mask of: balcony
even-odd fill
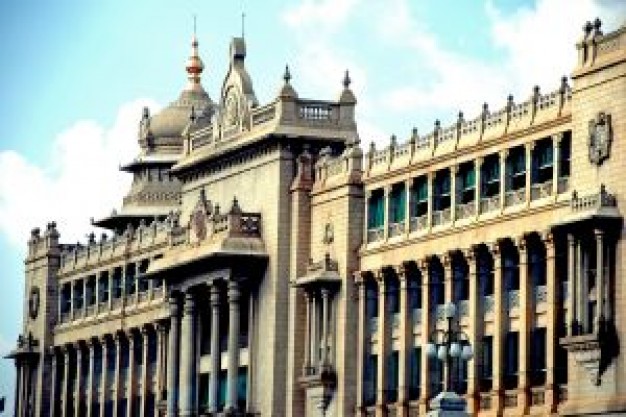
[[[488,197],[481,198],[480,205],[480,209],[481,213],[485,213],[497,211],[500,209],[500,196],[501,195],[498,194]]]
[[[544,304],[547,302],[547,286],[543,285],[538,285],[540,286],[535,286],[533,289],[533,293],[535,305],[539,305]]]
[[[380,226],[368,229],[367,236],[367,242],[374,242],[383,240],[384,236],[384,226]]]
[[[402,235],[404,233],[405,229],[405,225],[404,221],[399,221],[401,222],[394,222],[389,224],[388,233],[388,237],[390,238]]]
[[[520,205],[524,203],[526,199],[525,196],[525,188],[521,188],[516,190],[510,190],[505,193],[505,207],[510,207]]]
[[[473,200],[469,202],[464,204],[460,204],[456,206],[456,216],[458,220],[466,219],[474,217],[476,214],[476,204]]]
[[[436,211],[433,212],[432,217],[432,223],[433,227],[439,226],[450,223],[451,219],[451,208],[447,208],[442,210]]]
[[[483,306],[483,313],[484,315],[491,314],[494,312],[494,298],[493,294],[488,296],[483,296],[482,304]]]
[[[421,230],[425,230],[428,226],[428,216],[426,214],[419,216],[410,218],[410,232],[418,231]]]
[[[511,290],[506,293],[506,306],[508,311],[510,311],[514,309],[519,308],[520,304],[519,290]]]
[[[539,199],[546,198],[552,196],[553,192],[553,181],[545,181],[547,182],[536,184],[531,184],[531,200],[534,201]]]

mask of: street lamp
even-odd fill
[[[454,359],[468,362],[473,356],[473,350],[469,342],[468,336],[462,330],[453,330],[452,325],[453,320],[456,314],[456,306],[452,303],[446,303],[444,306],[444,315],[447,320],[447,328],[445,331],[436,329],[431,334],[430,339],[426,347],[426,352],[429,358],[437,358],[445,364],[446,375],[443,391],[434,398],[431,402],[432,411],[427,414],[431,417],[437,416],[444,417],[456,417],[467,416],[465,400],[452,390],[451,377],[452,362]],[[467,343],[462,344],[463,340]]]

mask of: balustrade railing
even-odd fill
[[[368,229],[367,237],[367,241],[370,242],[374,242],[382,240],[384,237],[384,226],[381,226],[377,227]]]
[[[531,388],[530,397],[530,405],[533,406],[541,406],[545,404],[545,388],[543,387],[533,387]]]
[[[534,299],[536,305],[545,304],[547,301],[547,286],[543,285],[538,286],[533,287]]]
[[[413,309],[412,312],[412,321],[413,325],[416,325],[421,323],[422,321],[422,309]]]
[[[496,195],[482,198],[480,202],[480,209],[481,213],[486,213],[500,210],[500,195],[498,194]]]
[[[402,235],[404,233],[405,225],[404,221],[400,221],[402,222],[397,222],[389,223],[388,236],[390,237],[394,237]]]
[[[517,407],[518,403],[518,394],[517,390],[506,390],[504,394],[504,407],[507,408],[512,408]]]
[[[482,301],[483,310],[483,314],[490,314],[494,312],[494,298],[493,294],[488,296],[483,296]]]
[[[537,200],[543,198],[549,197],[552,195],[553,187],[553,181],[545,181],[547,182],[536,184],[531,184],[531,200]]]
[[[490,393],[480,393],[479,396],[480,396],[479,401],[479,409],[482,410],[490,410],[492,407],[492,398]]]
[[[517,190],[512,190],[506,191],[505,196],[505,206],[508,207],[519,205],[525,203],[525,188],[523,187]]]
[[[460,204],[456,206],[456,215],[457,219],[466,219],[475,216],[476,212],[476,203],[473,201],[464,204]]]
[[[608,193],[603,185],[600,190],[601,191],[595,193],[582,196],[579,196],[575,191],[570,202],[571,211],[577,212],[611,207],[617,207],[617,201],[614,195]]]
[[[428,217],[427,215],[424,215],[416,217],[411,217],[410,220],[410,231],[412,232],[420,230],[424,230],[427,228],[428,224]]]
[[[520,303],[519,294],[519,290],[509,290],[506,294],[506,302],[507,310],[511,310],[515,308],[519,308],[519,301]]]
[[[451,208],[447,208],[442,210],[436,211],[434,211],[432,215],[432,225],[434,226],[438,226],[450,223],[451,219]]]

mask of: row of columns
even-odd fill
[[[198,364],[197,339],[197,320],[196,297],[201,296],[191,289],[184,293],[182,308],[182,316],[179,298],[175,295],[169,298],[171,330],[169,334],[169,349],[171,359],[168,363],[167,398],[167,415],[183,417],[198,415],[198,390],[196,385]],[[227,378],[225,411],[238,411],[237,384],[239,365],[240,301],[241,295],[239,283],[231,280],[227,282],[227,300],[229,308],[228,348]],[[219,375],[221,354],[219,345],[221,292],[217,281],[210,286],[211,328],[210,339],[211,355],[211,370],[209,376],[209,411],[216,414],[219,410]]]
[[[50,398],[49,410],[52,417],[89,416],[104,416],[107,402],[112,402],[113,415],[117,416],[121,399],[125,397],[127,402],[126,417],[134,416],[133,402],[137,395],[137,385],[136,364],[139,360],[135,347],[141,333],[142,350],[141,389],[140,416],[156,415],[148,409],[148,397],[151,392],[154,398],[153,406],[155,409],[164,387],[164,381],[166,350],[164,342],[167,337],[168,323],[158,323],[154,325],[148,325],[131,331],[126,334],[118,332],[74,344],[51,348],[49,353],[51,377]],[[149,337],[156,337],[156,364],[155,375],[150,375],[149,366]],[[128,344],[128,360],[126,392],[122,392],[123,352],[123,343],[125,339]],[[96,382],[96,373],[95,350],[99,345],[101,349],[101,366],[100,381]],[[70,375],[72,367],[72,352],[74,352],[75,374],[76,381],[72,391]],[[114,381],[109,380],[110,359],[114,364]],[[87,373],[83,369],[83,354],[87,354]],[[115,358],[110,358],[110,349],[115,349]],[[108,394],[111,381],[113,388],[112,395]],[[150,387],[152,381],[156,385],[154,389]],[[82,379],[86,373],[86,381]],[[96,403],[100,409],[95,409]],[[84,402],[85,408],[80,407]]]
[[[17,374],[14,398],[14,411],[16,417],[26,417],[34,414],[34,397],[33,374],[35,371],[36,363],[31,356],[15,357],[16,374]]]
[[[604,321],[610,319],[611,311],[607,289],[608,285],[607,269],[608,247],[604,230],[595,229],[593,235],[593,244],[595,244],[595,293],[596,311],[590,323],[590,295],[589,271],[590,255],[591,251],[584,247],[583,242],[584,236],[570,232],[567,236],[568,248],[568,285],[569,295],[567,309],[567,333],[569,337],[584,333],[599,332]]]
[[[330,306],[331,290],[324,287],[319,289],[305,289],[304,293],[306,305],[304,355],[303,372],[305,376],[321,372],[325,368],[331,366],[331,359],[330,355],[332,334],[331,325]],[[321,334],[317,333],[321,326]]]
[[[392,270],[398,278],[400,283],[399,344],[399,368],[398,393],[396,406],[400,417],[408,416],[410,361],[410,352],[413,347],[413,329],[409,307],[409,276],[412,264],[421,272],[422,294],[421,344],[425,345],[437,324],[432,314],[434,310],[429,292],[431,284],[428,271],[432,256],[417,262],[407,262],[399,267],[387,267],[375,272],[361,272],[354,277],[358,287],[358,344],[357,401],[358,409],[364,412],[364,363],[369,345],[366,303],[366,283],[374,278],[378,286],[378,302],[377,373],[376,416],[386,416],[387,404],[385,394],[387,387],[387,359],[391,349],[391,338],[389,310],[385,274]],[[528,241],[531,236],[525,236],[514,241],[504,240],[488,245],[477,245],[461,252],[469,263],[469,321],[465,330],[475,351],[479,351],[484,330],[477,276],[479,251],[489,249],[494,265],[493,363],[492,410],[503,410],[504,383],[503,379],[504,347],[508,316],[505,312],[506,293],[503,286],[502,252],[506,245],[516,244],[520,257],[519,276],[520,280],[519,331],[520,339],[519,352],[518,407],[521,413],[528,409],[530,383],[527,373],[529,366],[533,289],[528,268]],[[557,284],[554,240],[550,233],[540,237],[546,250],[547,315],[546,328],[547,370],[545,404],[547,413],[556,408],[555,365],[555,356],[557,340]],[[426,349],[422,349],[421,354],[419,413],[427,413],[430,396],[431,380],[430,360],[426,353]],[[468,411],[475,413],[479,410],[479,353],[468,364]],[[453,302],[453,272],[451,256],[444,256],[444,286],[445,302]]]
[[[97,275],[92,276],[94,283],[93,291],[95,292],[94,310],[94,314],[99,314],[102,310],[101,304],[106,301],[107,302],[106,311],[112,311],[115,307],[113,304],[115,299],[126,301],[126,287],[125,283],[126,277],[125,271],[127,267],[117,267],[106,271],[102,271]],[[72,320],[88,316],[88,302],[87,297],[89,276],[84,278],[73,280],[62,285],[69,285],[70,291],[70,308],[67,316]],[[166,285],[160,282],[160,290],[157,294],[158,287],[154,280],[149,280],[147,292],[149,301],[159,296],[165,298],[167,291]],[[134,290],[133,294],[134,298],[131,304],[136,305],[140,302],[140,289],[139,284],[140,262],[133,263],[134,273]],[[121,294],[119,298],[113,298],[113,283],[116,271],[121,269]],[[74,295],[75,289],[79,284],[81,287],[83,304],[79,310],[75,305]],[[99,287],[101,279],[107,279],[107,290],[108,296],[106,300],[100,300],[100,294]],[[58,314],[61,319],[63,318],[62,310],[63,302],[63,291],[59,291]]]
[[[553,149],[553,173],[551,194],[555,199],[559,191],[558,187],[560,168],[560,146],[565,134],[562,132],[551,136]],[[500,187],[499,194],[499,209],[501,213],[506,206],[506,195],[507,191],[506,180],[506,165],[510,149],[504,149],[498,152],[500,177],[499,182]],[[536,142],[524,143],[525,161],[525,204],[529,206],[531,199],[531,192],[532,152]],[[486,157],[480,156],[474,160],[475,180],[474,213],[477,218],[481,212],[481,169]],[[458,169],[458,165],[454,165],[449,168],[451,177],[450,207],[451,213],[451,221],[453,225],[457,218],[456,211],[457,207],[456,190],[456,176]],[[430,171],[426,173],[428,192],[427,229],[432,229],[433,225],[432,217],[433,213],[433,185],[435,172]],[[389,236],[389,201],[393,184],[383,187],[384,195],[384,210],[385,214],[382,240],[387,240]],[[410,199],[408,193],[412,187],[415,177],[404,180],[404,188],[407,193],[403,230],[407,235],[410,230]],[[366,190],[365,221],[365,228],[363,236],[368,237],[369,201],[372,195],[372,190]]]

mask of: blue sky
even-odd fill
[[[23,259],[28,230],[56,219],[64,241],[82,240],[89,231],[89,217],[102,215],[119,204],[129,180],[117,172],[118,164],[132,158],[136,149],[136,129],[141,107],[147,103],[154,111],[175,98],[185,83],[184,62],[189,53],[193,13],[197,14],[200,52],[206,66],[203,83],[215,101],[228,63],[228,41],[241,33],[241,9],[246,11],[247,64],[260,102],[271,101],[280,86],[284,65],[290,63],[294,86],[301,97],[333,99],[339,94],[344,70],[350,68],[358,101],[359,132],[363,141],[385,145],[391,132],[405,139],[414,125],[425,134],[439,117],[445,125],[453,121],[460,109],[469,117],[477,115],[483,102],[489,102],[491,110],[501,107],[510,92],[519,100],[527,99],[536,83],[546,92],[557,88],[560,77],[570,73],[575,62],[575,43],[580,37],[583,23],[600,15],[608,31],[626,20],[626,2],[619,0],[419,0],[367,0],[159,1],[121,1],[93,2],[62,0],[51,2],[6,0],[0,3],[0,127],[0,262],[0,303],[3,313],[0,322],[0,353],[5,354],[17,337],[22,321]],[[12,364],[0,360],[0,395],[12,396]]]

